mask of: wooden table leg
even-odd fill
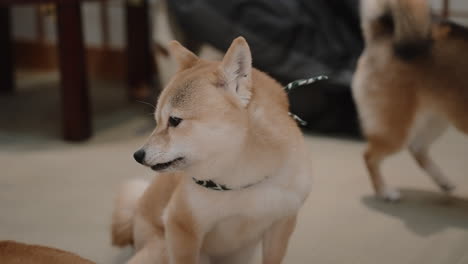
[[[9,94],[13,93],[14,87],[14,66],[12,38],[10,14],[10,7],[0,7],[0,56],[1,60],[0,65],[0,94]]]
[[[91,125],[90,110],[88,95],[88,84],[85,60],[85,54],[82,27],[80,3],[71,2],[57,5],[57,25],[61,82],[62,100],[62,109],[63,135],[66,140],[75,141],[85,140],[91,136]]]
[[[441,18],[447,19],[449,18],[450,12],[450,5],[449,0],[443,0],[442,12],[441,16],[443,17]]]
[[[137,99],[144,100],[154,96],[159,92],[159,77],[157,73],[157,67],[155,63],[155,58],[152,53],[151,48],[151,39],[148,9],[148,0],[128,0],[125,2],[126,18],[126,35],[127,45],[126,47],[127,61],[128,95],[131,100]]]

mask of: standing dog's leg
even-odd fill
[[[279,221],[273,224],[266,232],[263,239],[263,264],[280,264],[285,256],[289,241],[289,239],[296,226],[297,215],[294,215]]]
[[[371,181],[376,194],[386,200],[391,201],[396,201],[400,199],[400,193],[396,190],[391,188],[386,185],[380,171],[380,165],[383,160],[387,157],[396,152],[400,150],[404,143],[404,139],[397,137],[386,137],[386,140],[383,140],[383,138],[369,137],[368,145],[364,155],[365,162],[370,175]]]
[[[434,181],[444,192],[449,192],[456,187],[445,176],[437,165],[433,161],[430,157],[428,153],[429,148],[432,143],[439,137],[443,134],[447,127],[447,123],[441,120],[432,119],[427,121],[425,125],[420,127],[411,141],[409,145],[409,149],[411,153],[419,165]]]
[[[389,201],[394,201],[399,200],[400,196],[399,192],[386,186],[380,170],[380,165],[385,158],[397,152],[402,149],[407,141],[419,105],[416,97],[414,91],[406,88],[408,84],[404,82],[400,83],[388,78],[383,78],[386,76],[384,72],[377,71],[378,76],[383,76],[380,81],[376,80],[373,73],[364,69],[370,66],[362,66],[367,64],[361,61],[358,71],[353,81],[353,94],[359,113],[363,133],[367,139],[368,145],[364,154],[364,158],[369,174],[372,185],[377,196]]]

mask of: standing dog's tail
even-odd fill
[[[124,184],[121,188],[117,196],[116,202],[112,217],[112,243],[113,245],[122,247],[128,245],[133,244],[133,222],[139,200],[149,184],[148,182],[141,180],[134,180]]]
[[[361,0],[361,21],[366,43],[387,39],[392,41],[394,49],[396,55],[403,59],[410,59],[428,52],[431,45],[431,12],[428,0]]]

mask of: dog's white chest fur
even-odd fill
[[[210,190],[201,190],[201,193],[208,193],[208,196],[218,196],[214,201],[212,197],[205,197],[212,202],[208,206],[206,204],[197,209],[197,219],[201,220],[211,218],[213,220],[203,242],[202,251],[211,256],[223,256],[260,242],[263,234],[274,222],[284,217],[297,211],[301,205],[304,198],[297,192],[280,189],[269,185],[252,190],[219,192]],[[197,203],[201,205],[205,203]]]
[[[240,250],[244,247],[249,246],[253,244],[257,244],[263,233],[272,223],[271,219],[259,217],[255,218],[246,216],[234,216],[221,221],[206,235],[202,249],[207,254],[213,256],[222,256]]]

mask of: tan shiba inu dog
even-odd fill
[[[155,114],[157,126],[145,145],[133,155],[137,161],[159,172],[151,183],[133,181],[125,185],[119,195],[113,217],[112,231],[113,243],[119,246],[133,244],[137,252],[128,263],[160,263],[183,264],[207,263],[240,264],[248,263],[259,243],[263,245],[263,263],[281,263],[287,249],[289,238],[295,227],[298,211],[308,195],[311,183],[309,154],[300,130],[288,114],[288,100],[280,84],[265,74],[252,68],[250,48],[241,36],[234,41],[221,62],[208,61],[199,58],[176,42],[171,43],[170,51],[181,67],[159,97]]]
[[[448,192],[454,188],[453,184],[448,180],[430,158],[427,152],[430,146],[451,123],[461,131],[468,133],[468,30],[462,27],[446,21],[439,21],[431,16],[429,4],[426,0],[363,0],[362,5],[362,24],[366,45],[353,80],[353,94],[358,107],[364,133],[368,140],[368,146],[364,156],[374,189],[379,196],[391,200],[397,200],[400,196],[397,191],[388,187],[382,178],[379,167],[383,159],[407,146],[418,164],[443,190]]]

